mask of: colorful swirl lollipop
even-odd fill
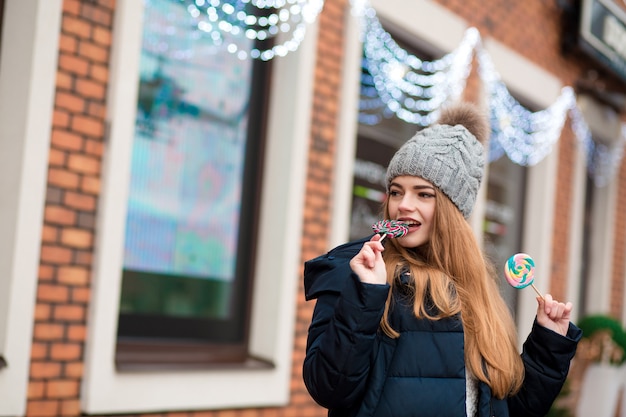
[[[394,238],[398,238],[406,235],[409,230],[408,226],[404,223],[393,220],[381,220],[372,225],[374,232],[379,234],[383,234],[381,241],[386,237],[389,236]]]
[[[506,263],[504,269],[505,277],[509,284],[515,288],[520,289],[524,288],[530,285],[541,298],[544,298],[534,285],[534,277],[535,263],[532,257],[524,253],[519,253],[510,257]]]

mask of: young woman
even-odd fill
[[[543,299],[539,297],[536,320],[520,355],[517,349],[517,333],[508,309],[498,290],[497,276],[484,257],[467,219],[473,208],[484,170],[483,142],[488,132],[487,121],[470,104],[459,104],[443,113],[438,124],[419,132],[397,151],[387,169],[387,198],[383,205],[384,217],[405,223],[410,231],[402,238],[381,240],[379,235],[342,245],[319,257],[305,263],[305,288],[307,300],[317,299],[309,332],[303,370],[305,383],[312,397],[329,411],[329,416],[386,417],[462,417],[545,416],[562,387],[582,332],[569,321],[572,305],[556,301],[547,293]]]

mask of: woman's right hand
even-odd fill
[[[383,236],[375,234],[370,241],[365,243],[357,255],[354,256],[350,262],[350,267],[363,283],[378,284],[387,284],[387,276],[385,264],[382,255],[384,248],[380,241]]]

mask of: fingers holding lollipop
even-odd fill
[[[571,301],[565,304],[556,300],[548,293],[544,297],[534,285],[535,262],[530,256],[524,253],[519,253],[510,257],[506,263],[504,271],[507,282],[515,288],[520,289],[530,286],[534,289],[538,296],[537,323],[562,335],[566,335],[568,330],[572,308]]]
[[[375,234],[369,242],[365,243],[357,255],[351,260],[350,265],[352,269],[357,275],[362,282],[381,284],[386,284],[386,271],[382,255],[383,248],[382,241],[388,236],[392,238],[402,237],[408,233],[408,227],[403,223],[392,220],[382,220],[372,225]]]

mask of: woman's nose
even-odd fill
[[[413,209],[413,205],[412,200],[409,195],[405,195],[400,202],[398,209],[401,211],[410,211]]]

